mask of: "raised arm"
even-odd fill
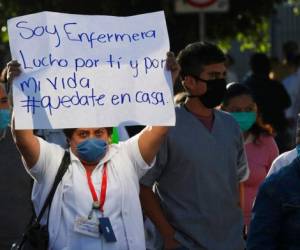
[[[40,147],[39,142],[37,138],[33,133],[33,130],[16,130],[15,127],[15,121],[13,116],[12,121],[12,133],[16,144],[26,163],[28,168],[30,169],[31,168],[35,165],[38,160],[40,151]],[[8,84],[11,84],[14,77],[18,76],[20,73],[20,64],[16,61],[12,61],[7,64],[7,70],[6,68]]]
[[[162,142],[169,129],[169,127],[165,126],[148,126],[143,130],[141,131],[138,143],[141,154],[144,160],[149,164],[152,162],[159,149]],[[179,64],[176,61],[176,59],[174,53],[168,51],[167,55],[166,66],[167,70],[170,70],[172,75],[173,84],[174,84],[179,74],[180,68]]]
[[[37,162],[39,157],[40,151],[40,147],[39,142],[37,138],[33,133],[33,130],[15,130],[14,120],[13,118],[12,127],[12,133],[16,144],[25,161],[27,166],[29,169],[33,167]]]

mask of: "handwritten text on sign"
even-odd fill
[[[170,73],[165,70],[165,59],[169,46],[167,30],[163,12],[158,12],[128,17],[98,16],[89,16],[65,14],[50,12],[39,13],[10,19],[8,23],[11,53],[13,58],[20,62],[23,72],[20,77],[15,79],[13,88],[16,129],[37,128],[63,128],[116,126],[122,122],[126,124],[174,125],[175,121],[174,107],[172,99],[172,86]]]

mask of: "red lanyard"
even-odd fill
[[[104,205],[106,197],[107,183],[107,162],[104,163],[102,178],[101,188],[100,193],[99,208],[102,213],[104,212]],[[91,178],[92,171],[87,171],[87,179],[88,183],[93,199],[94,202],[98,202],[98,198]]]

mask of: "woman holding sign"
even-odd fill
[[[57,188],[51,204],[48,223],[49,239],[49,249],[130,249],[134,250],[145,249],[145,244],[142,214],[139,199],[139,179],[154,163],[156,154],[164,137],[168,131],[168,127],[155,126],[147,127],[137,135],[123,143],[116,145],[110,145],[112,128],[88,128],[66,129],[65,133],[69,141],[70,163],[66,172]],[[49,143],[34,135],[32,130],[13,130],[16,144],[26,164],[26,167],[35,180],[32,197],[36,213],[39,214],[46,198],[51,188],[65,151],[61,147]],[[171,70],[173,80],[178,76],[179,68],[173,54],[168,52],[167,59],[167,69]],[[11,79],[19,73],[19,64],[11,61],[8,65],[8,78]],[[47,211],[43,217],[41,224],[47,224]]]

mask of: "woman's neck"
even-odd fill
[[[97,164],[89,164],[82,162],[83,165],[86,171],[92,173],[90,172],[94,172],[92,171],[96,168]]]

